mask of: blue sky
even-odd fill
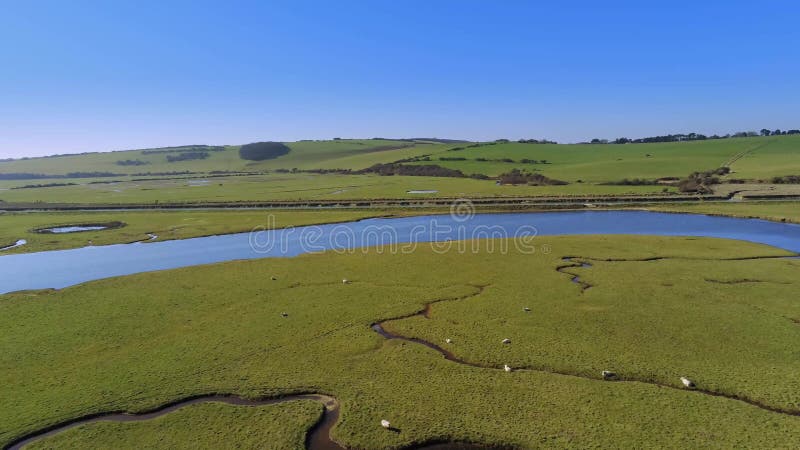
[[[2,157],[188,144],[235,144],[261,140],[287,140],[341,137],[545,138],[572,142],[598,137],[632,137],[688,131],[719,133],[762,128],[800,128],[800,5],[792,1],[623,2],[423,1],[150,2],[52,1],[0,1],[0,153]]]

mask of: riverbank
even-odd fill
[[[237,209],[210,210],[200,209],[178,210],[124,210],[84,212],[24,212],[0,214],[0,243],[4,243],[0,255],[77,248],[92,245],[122,244],[145,241],[162,241],[248,232],[255,229],[328,224],[377,217],[405,217],[432,214],[449,214],[450,207],[432,206],[423,208],[389,208],[383,209],[361,208],[283,210]],[[633,209],[667,212],[678,212],[748,218],[756,218],[780,222],[800,223],[800,202],[764,202],[683,203],[674,205],[616,206],[599,206],[589,208],[585,205],[541,206],[532,205],[506,206],[490,206],[474,205],[476,213],[499,213],[582,210]],[[124,222],[126,226],[120,229],[45,236],[31,231],[35,229],[68,224],[107,222]],[[15,246],[14,244],[24,239],[27,245]]]

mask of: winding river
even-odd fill
[[[443,215],[374,219],[345,223],[271,230],[257,230],[253,232],[179,240],[86,247],[75,249],[0,256],[0,293],[32,289],[61,288],[93,280],[136,273],[243,259],[289,256],[334,249],[338,250],[385,244],[398,246],[427,242],[445,243],[452,240],[493,237],[606,234],[623,234],[714,237],[736,239],[765,244],[800,253],[800,225],[758,220],[688,214],[661,213],[641,211],[576,211],[566,212]]]

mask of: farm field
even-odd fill
[[[0,200],[10,203],[103,203],[114,204],[137,203],[200,202],[288,200],[318,200],[446,197],[527,196],[661,194],[665,191],[675,193],[675,188],[659,186],[605,186],[590,184],[574,184],[563,186],[500,186],[491,180],[478,180],[463,178],[399,176],[314,174],[270,174],[266,175],[194,179],[181,178],[162,180],[121,182],[110,184],[89,184],[70,186],[0,190]],[[429,194],[417,194],[412,191],[437,191]]]
[[[643,446],[794,447],[800,444],[800,402],[796,380],[800,311],[796,298],[800,260],[780,258],[791,253],[769,247],[731,240],[634,236],[536,237],[538,249],[546,244],[549,252],[522,253],[510,244],[507,255],[497,251],[498,241],[479,241],[478,252],[438,252],[424,244],[408,255],[368,249],[342,254],[330,252],[297,257],[241,261],[107,279],[56,291],[19,292],[0,296],[0,375],[0,393],[6,407],[0,410],[0,443],[71,418],[112,410],[142,411],[191,395],[226,392],[251,398],[318,391],[338,398],[342,414],[331,435],[341,444],[355,448],[395,448],[439,440],[532,447],[639,447]],[[162,430],[183,430],[182,420],[204,420],[202,411],[187,409],[181,419],[120,425],[89,425],[52,438],[53,442],[110,444],[131,439],[157,426]],[[439,352],[418,343],[381,337],[369,327],[378,321],[390,332],[424,339],[451,352],[461,362],[444,359]],[[309,426],[302,413],[291,412],[279,431],[265,409],[265,429],[293,437]],[[215,415],[214,425],[246,430],[245,417],[227,408],[231,413]],[[679,376],[689,376],[697,385],[696,390],[683,389]],[[602,370],[614,370],[622,381],[603,381]],[[212,446],[211,433],[197,436],[197,446]],[[398,432],[386,431],[378,422],[388,418]],[[573,273],[591,288],[569,281]],[[426,318],[414,314],[432,303]],[[592,267],[565,267],[583,261]]]
[[[438,164],[468,173],[480,173],[495,176],[515,168],[523,168],[541,173],[549,177],[573,183],[579,180],[586,182],[616,182],[621,180],[638,178],[651,180],[667,177],[684,177],[692,172],[709,170],[729,164],[733,172],[729,177],[764,179],[771,177],[800,173],[800,136],[778,136],[766,138],[759,137],[665,143],[631,144],[620,145],[610,144],[582,144],[567,145],[510,143],[480,146],[456,151],[444,151],[432,154],[430,162],[424,161],[413,164]],[[520,164],[521,159],[545,160],[548,164]],[[466,158],[466,161],[444,161],[439,158]],[[512,159],[514,163],[493,161],[505,158]],[[482,162],[478,158],[487,159]]]

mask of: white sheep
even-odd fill
[[[282,312],[281,315],[283,317],[288,317],[288,313],[286,312]]]
[[[617,374],[616,373],[611,371],[603,370],[601,373],[603,379],[608,380],[615,379],[617,378]]]
[[[502,340],[502,343],[505,344],[510,344],[511,342],[511,340],[507,338],[506,338]]]
[[[529,312],[532,310],[528,307],[524,307],[523,309],[525,312]]]
[[[380,421],[382,427],[386,429],[389,429],[391,426],[390,422],[387,420],[384,419]]]
[[[695,387],[695,383],[691,380],[685,377],[680,377],[680,379],[682,383],[686,388],[690,388],[690,389]]]
[[[512,372],[512,368],[510,366],[506,365],[504,365],[504,368],[505,372]]]
[[[444,341],[448,344],[451,344],[452,342],[453,341],[449,338],[448,338]]]
[[[349,280],[347,279],[343,279],[342,282],[344,284],[349,284]]]

